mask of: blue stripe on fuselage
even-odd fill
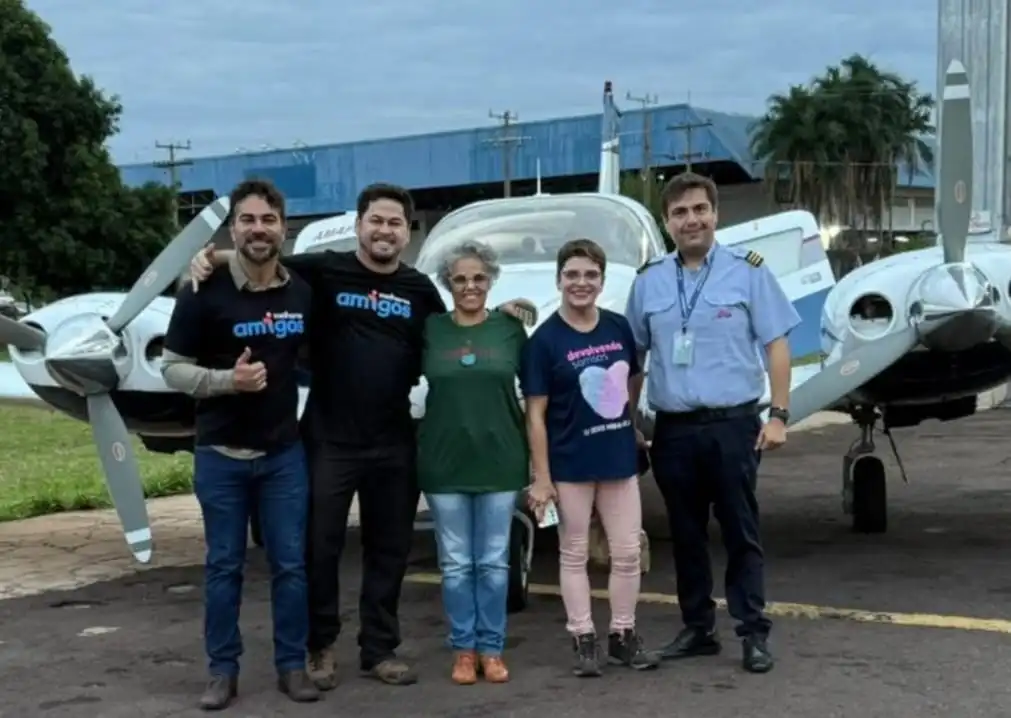
[[[801,319],[801,324],[794,329],[789,338],[792,358],[798,358],[821,352],[822,348],[820,331],[822,310],[828,294],[833,287],[827,287],[794,300],[793,304]]]

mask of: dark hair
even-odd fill
[[[282,221],[286,219],[286,204],[284,196],[270,180],[262,179],[247,179],[237,185],[230,193],[229,221],[234,223],[236,216],[236,209],[239,203],[252,196],[258,197],[264,200],[270,208],[278,213]]]
[[[580,257],[588,259],[599,267],[602,275],[606,272],[606,254],[600,245],[590,239],[580,238],[568,241],[559,249],[557,256],[557,276],[560,276],[564,265],[572,258]]]
[[[718,203],[718,191],[715,182],[709,178],[690,172],[685,172],[675,176],[665,184],[661,194],[661,204],[663,215],[666,218],[671,204],[681,199],[688,191],[696,189],[703,189],[711,206],[715,211]]]
[[[414,205],[411,195],[406,188],[396,185],[384,183],[374,183],[363,189],[359,194],[357,200],[357,212],[358,218],[362,218],[374,201],[387,199],[398,203],[402,206],[406,221],[411,222],[414,210]]]

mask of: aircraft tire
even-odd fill
[[[531,538],[527,526],[521,521],[514,518],[510,532],[509,573],[507,605],[507,613],[514,613],[521,612],[527,607],[529,598],[529,567],[526,559]]]
[[[887,495],[886,474],[883,462],[879,458],[872,456],[863,456],[854,461],[852,478],[853,500],[852,512],[853,530],[859,533],[885,533],[887,529]]]

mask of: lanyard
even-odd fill
[[[686,332],[689,319],[694,310],[700,295],[702,289],[709,275],[711,268],[711,263],[707,263],[705,269],[696,284],[690,299],[686,299],[687,294],[685,290],[684,281],[684,273],[682,265],[675,261],[676,267],[679,299],[682,318],[682,333]]]

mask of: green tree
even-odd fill
[[[884,208],[891,206],[897,183],[897,162],[908,168],[909,180],[920,167],[933,165],[933,151],[923,138],[935,131],[931,123],[932,95],[919,92],[915,83],[883,70],[858,54],[828,69],[806,86],[792,86],[787,93],[770,96],[768,110],[753,129],[751,147],[753,155],[765,164],[766,183],[779,203],[809,210],[824,224],[844,225],[885,237],[886,251],[891,249],[891,228],[882,226]]]
[[[172,235],[173,190],[156,184],[135,189],[124,186],[104,144],[115,133],[122,109],[116,96],[106,97],[89,77],[76,77],[64,52],[51,37],[49,27],[20,0],[0,0],[0,231],[0,272],[37,297],[129,287]]]
[[[668,251],[673,251],[674,245],[666,231],[660,200],[662,185],[653,169],[649,169],[644,173],[638,170],[622,172],[619,179],[619,190],[622,195],[638,202],[648,209],[658,224]]]

